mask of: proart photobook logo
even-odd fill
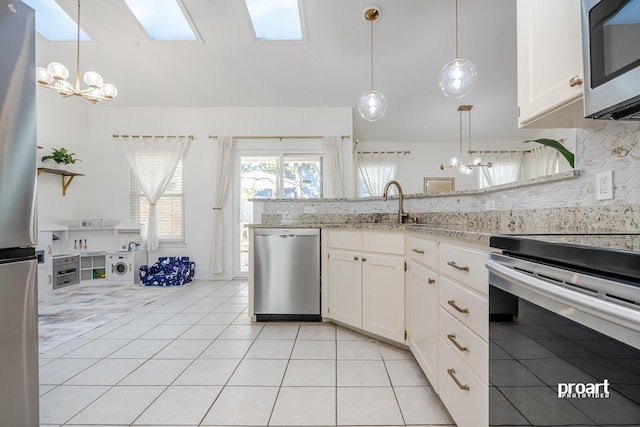
[[[609,398],[609,383],[608,379],[604,379],[602,383],[558,383],[557,393],[558,391],[558,398],[571,399],[584,399],[588,398],[595,399],[604,399]]]

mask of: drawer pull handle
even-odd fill
[[[570,87],[574,87],[577,86],[582,85],[583,81],[579,76],[573,76],[569,81],[569,83]]]
[[[461,308],[456,304],[455,300],[448,300],[447,303],[459,312],[464,314],[468,314],[469,312],[468,308]]]
[[[447,369],[447,372],[456,384],[461,390],[469,391],[470,387],[468,385],[460,383],[460,381],[456,378],[455,373],[455,369],[451,368]]]
[[[455,261],[450,261],[446,264],[458,270],[462,271],[469,272],[469,266],[458,266]]]
[[[425,253],[424,250],[420,250],[420,249],[413,248],[412,251],[419,254],[423,254]]]
[[[355,261],[359,260],[359,257],[358,256],[354,256],[353,258]]]
[[[432,284],[431,285],[435,284],[436,280],[432,278],[428,278],[428,284]]]
[[[367,258],[363,257],[362,260],[364,262],[368,261],[367,260]]]
[[[456,347],[459,351],[464,352],[469,352],[468,347],[464,346],[462,346],[457,342],[455,334],[448,334],[447,337]]]

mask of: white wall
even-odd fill
[[[77,171],[86,175],[75,178],[65,197],[61,196],[60,176],[42,176],[39,180],[39,212],[41,221],[56,222],[62,219],[87,217],[129,220],[129,168],[126,159],[113,134],[162,135],[191,134],[195,136],[184,164],[183,178],[185,195],[186,244],[172,247],[163,247],[148,256],[151,260],[164,255],[190,256],[196,262],[198,278],[210,277],[208,272],[212,235],[211,213],[213,206],[213,185],[216,174],[216,144],[208,135],[226,136],[293,135],[352,135],[352,112],[350,108],[120,108],[103,105],[93,106],[80,99],[62,99],[52,91],[41,96],[39,90],[38,109],[38,126],[39,144],[49,148],[63,146],[71,148],[82,161]],[[237,217],[233,194],[234,183],[230,181],[230,189],[223,213],[225,220],[225,273],[214,278],[225,279],[233,277],[233,226]],[[260,140],[265,148],[278,147],[279,140]],[[346,161],[345,176],[351,176],[351,161]],[[348,148],[345,152],[351,154],[350,141],[346,139]]]

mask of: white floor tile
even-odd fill
[[[405,349],[400,348],[383,342],[378,342],[379,348],[382,355],[383,359],[388,360],[413,360],[414,358],[410,351]]]
[[[193,325],[205,317],[205,313],[185,313],[181,312],[176,314],[170,318],[163,322],[163,325]]]
[[[334,324],[330,323],[302,323],[299,330],[298,334],[297,339],[302,340],[327,340],[334,341],[336,338],[336,328]]]
[[[137,338],[147,332],[154,327],[154,325],[142,324],[126,324],[102,336],[101,339],[127,339],[132,340]]]
[[[335,360],[336,356],[336,341],[322,341],[318,340],[310,341],[296,340],[291,357],[293,359],[330,359]]]
[[[71,419],[70,424],[99,424],[104,423],[106,419],[112,424],[130,424],[148,407],[165,388],[162,386],[117,386],[112,388]]]
[[[191,360],[173,360],[151,359],[146,362],[122,380],[119,384],[122,385],[170,385],[190,364]]]
[[[63,383],[99,361],[101,359],[56,359],[39,369],[39,382],[43,385],[58,385]]]
[[[331,386],[336,386],[336,360],[290,360],[284,377],[283,386],[306,386],[310,387]]]
[[[178,324],[174,325],[162,324],[155,327],[140,337],[139,339],[175,339],[178,337],[191,327],[188,324],[180,325]]]
[[[200,422],[223,387],[201,386],[171,386],[167,388],[135,422],[134,425],[147,425],[151,424],[166,425],[183,425],[187,424],[196,425]]]
[[[156,359],[196,359],[209,345],[211,341],[205,340],[175,340],[165,347],[153,357]]]
[[[108,356],[110,358],[119,358],[142,359],[149,359],[173,341],[171,340],[135,340]]]
[[[54,385],[40,385],[39,388],[39,396],[41,396],[45,394],[55,388],[57,387]]]
[[[244,359],[239,365],[229,381],[228,385],[249,386],[280,386],[282,381],[287,364],[287,360],[248,359]]]
[[[167,303],[155,309],[152,313],[175,314],[180,312],[189,307],[192,304],[188,303],[184,304],[184,303],[180,304],[174,303]]]
[[[337,386],[391,386],[383,361],[357,360],[359,361],[347,360],[337,360]]]
[[[367,341],[372,339],[360,333],[351,330],[341,326],[336,326],[336,340],[363,340]]]
[[[243,358],[252,344],[254,340],[215,340],[200,356],[200,358]]]
[[[339,425],[386,425],[395,424],[400,425],[404,424],[394,393],[391,387],[338,387],[337,392],[337,420]]]
[[[66,382],[65,385],[114,385],[141,365],[145,361],[141,359],[103,359],[83,371]]]
[[[155,312],[149,313],[144,314],[136,319],[131,321],[129,324],[141,324],[152,325],[156,326],[162,323],[168,319],[173,316],[173,313],[160,313]]]
[[[296,426],[317,425],[331,425],[335,423],[336,419],[336,391],[335,387],[282,387],[279,392],[270,422],[271,425],[292,425]]]
[[[430,385],[427,380],[418,364],[415,360],[393,360],[391,361],[384,361],[386,366],[393,386],[426,386]]]
[[[202,318],[197,324],[217,324],[228,325],[232,323],[238,316],[237,314],[229,313],[211,313]]]
[[[240,359],[197,359],[174,381],[174,385],[225,385],[240,362]]]
[[[262,339],[264,340],[256,339],[245,356],[247,358],[270,359],[284,359],[288,360],[290,358],[295,340],[284,340],[276,339],[270,340]]]
[[[106,340],[98,339],[88,343],[85,345],[64,355],[63,358],[104,358],[121,348],[130,342],[130,340]]]
[[[232,324],[226,328],[224,332],[217,339],[255,339],[260,333],[264,325],[259,324],[243,325],[234,325]]]
[[[382,359],[380,351],[376,342],[374,341],[337,341],[337,358],[340,359],[369,360],[378,360]]]
[[[247,305],[245,304],[237,304],[223,303],[214,309],[214,312],[219,313],[240,313],[244,311],[247,307]]]
[[[203,300],[199,300],[199,301],[188,307],[181,312],[183,314],[208,314],[215,308],[220,304],[215,304],[213,305],[200,302]]]
[[[55,358],[60,357],[89,343],[92,339],[73,339],[62,344],[40,355],[41,358]]]
[[[431,387],[394,387],[395,392],[406,424],[446,425],[454,425],[454,424],[441,402]]]
[[[40,399],[40,422],[43,424],[63,424],[72,417],[79,411],[99,397],[110,388],[106,386],[59,386],[43,395]]]
[[[235,426],[239,425],[246,426],[266,426],[269,420],[275,401],[278,391],[278,387],[231,387],[227,386],[223,390],[204,420],[202,426],[221,426],[219,425]]]
[[[296,339],[298,333],[299,327],[299,323],[265,323],[263,329],[257,339],[274,340],[282,339],[286,340],[291,339]]]
[[[226,327],[225,325],[214,325],[196,324],[190,328],[177,338],[180,339],[200,339],[213,340],[219,336],[223,332]]]

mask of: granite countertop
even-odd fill
[[[247,225],[251,228],[315,228],[338,229],[388,230],[391,231],[404,231],[432,235],[449,238],[460,239],[484,244],[488,246],[490,237],[496,234],[470,229],[450,229],[433,227],[426,224],[415,224],[409,223],[405,224],[391,223],[319,223],[315,224],[311,223],[294,223],[292,224],[253,224]]]

